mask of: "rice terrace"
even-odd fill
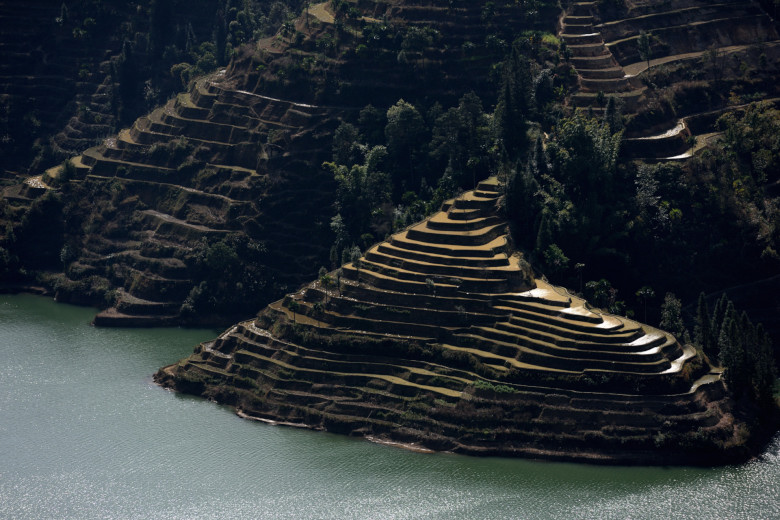
[[[59,446],[48,436],[45,417],[67,425],[60,451],[74,453],[84,437],[129,464],[125,473],[91,455],[14,455],[0,477],[1,517],[130,517],[296,518],[296,497],[304,497],[316,518],[516,518],[518,497],[529,496],[528,515],[541,518],[659,517],[658,495],[679,494],[680,517],[772,517],[780,514],[777,483],[780,412],[780,81],[779,5],[769,0],[493,0],[133,0],[0,1],[0,331],[7,364],[0,381],[10,391],[0,407],[4,452],[24,454],[34,446]],[[242,495],[181,480],[224,471],[202,441],[216,430],[219,457],[236,458],[223,479],[244,482]],[[192,468],[164,478],[188,493],[176,507],[156,496],[148,468]],[[150,423],[132,437],[148,440],[157,462],[123,451],[135,442],[111,432]],[[202,419],[186,436],[190,452],[157,448]],[[70,475],[82,498],[55,492],[58,476]],[[435,466],[445,473],[437,489],[419,483]],[[31,390],[53,403],[45,412],[25,397]],[[89,396],[117,394],[109,413]],[[336,500],[335,484],[363,489]],[[517,470],[537,476],[549,489],[517,477]],[[277,472],[281,481],[261,483],[261,472]],[[32,493],[14,492],[13,481],[26,482]],[[384,493],[383,482],[399,492],[397,503]],[[359,467],[377,455],[376,470]],[[61,306],[19,292],[47,296]]]

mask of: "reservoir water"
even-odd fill
[[[41,297],[0,295],[0,519],[364,519],[552,519],[763,519],[780,518],[780,436],[759,459],[743,465],[718,468],[608,467],[416,453],[336,435],[266,425],[239,419],[231,410],[203,400],[174,394],[155,386],[150,378],[157,368],[186,356],[198,342],[214,337],[219,331],[168,329],[97,329],[88,325],[93,310],[62,305]]]

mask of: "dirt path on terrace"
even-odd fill
[[[708,52],[706,50],[667,56],[650,60],[650,67],[654,67],[676,61],[698,58]],[[646,61],[629,64],[623,67],[626,76],[633,77],[649,69]],[[722,47],[717,49],[719,55],[737,52],[751,47],[751,45],[736,45],[732,46]],[[780,42],[767,42],[766,45],[777,46]]]
[[[326,6],[331,2],[323,2],[318,4],[314,5],[309,8],[309,14],[312,15],[322,22],[324,23],[333,24],[335,20],[334,16],[326,10]]]

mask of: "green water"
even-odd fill
[[[217,331],[97,329],[89,326],[92,310],[59,305],[38,296],[0,296],[0,518],[213,519],[281,518],[286,519],[455,519],[550,518],[573,519],[642,519],[646,518],[733,519],[780,518],[780,437],[761,459],[741,466],[712,469],[678,468],[619,468],[497,459],[483,459],[443,454],[420,454],[334,435],[265,425],[238,419],[230,410],[199,399],[180,396],[154,386],[150,375],[159,367],[185,357],[197,342],[213,337]]]

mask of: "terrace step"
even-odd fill
[[[577,68],[577,72],[584,80],[597,79],[623,79],[626,75],[625,71],[620,67],[610,67],[608,68],[589,69],[583,68]]]
[[[435,275],[449,276],[463,278],[475,279],[502,276],[509,278],[519,275],[519,268],[513,266],[507,261],[505,265],[485,267],[475,267],[460,265],[442,264],[395,257],[379,251],[379,244],[368,250],[365,255],[366,259],[378,265]]]
[[[625,77],[613,78],[591,78],[581,77],[580,81],[582,88],[590,91],[610,93],[617,92],[624,92],[632,89],[632,85],[629,78]]]
[[[615,68],[616,62],[611,53],[605,53],[595,56],[572,56],[571,61],[577,70],[582,69],[590,70],[597,69]]]
[[[603,44],[602,36],[600,32],[591,32],[589,33],[578,33],[572,34],[564,33],[559,36],[570,46],[594,44]]]
[[[424,237],[418,240],[406,230],[391,237],[389,243],[398,248],[456,257],[491,258],[497,254],[506,251],[507,244],[507,240],[505,236],[499,236],[482,245],[441,244],[431,243],[424,240]]]
[[[509,265],[509,260],[506,253],[498,253],[491,257],[465,257],[431,253],[425,252],[420,252],[399,247],[390,242],[383,242],[376,246],[377,250],[390,256],[402,259],[408,259],[421,261],[435,264],[454,265],[467,267],[480,268],[503,266]]]
[[[426,223],[429,229],[444,231],[464,231],[464,232],[481,230],[495,224],[504,221],[499,216],[492,216],[478,217],[470,220],[458,219],[451,219],[449,214],[441,212],[429,218]]]
[[[568,47],[571,51],[574,59],[585,57],[590,58],[595,57],[599,57],[610,54],[609,48],[602,42],[595,43],[571,45]]]
[[[497,223],[485,228],[481,228],[471,231],[467,234],[460,233],[452,230],[440,230],[429,227],[427,221],[407,229],[407,237],[412,240],[437,244],[456,246],[465,246],[477,248],[481,246],[487,248],[496,239],[505,235],[506,227],[506,223]]]
[[[577,20],[573,23],[564,22],[563,33],[571,35],[575,35],[588,34],[594,32],[594,27],[590,19],[586,20]]]

